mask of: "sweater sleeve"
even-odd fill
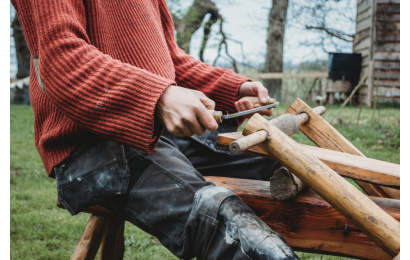
[[[30,2],[33,11],[32,15],[36,21],[38,45],[38,53],[31,53],[39,56],[39,74],[43,83],[46,94],[53,104],[69,118],[78,124],[103,137],[109,139],[132,146],[149,153],[153,152],[157,141],[163,129],[161,125],[155,123],[154,115],[156,103],[164,90],[175,82],[140,68],[122,62],[102,53],[94,46],[90,44],[90,40],[87,34],[87,25],[83,1],[77,0],[36,0]],[[13,1],[23,9],[28,3],[24,1]]]
[[[165,0],[160,0],[160,10],[163,27],[168,46],[174,63],[176,74],[176,81],[178,85],[185,87],[202,91],[207,96],[216,102],[216,110],[227,111],[231,113],[236,111],[234,104],[237,98],[239,88],[241,84],[247,81],[251,81],[252,80],[235,73],[231,70],[212,66],[203,62],[196,60],[191,56],[187,54],[177,46],[174,35],[174,26],[171,15],[167,6]]]

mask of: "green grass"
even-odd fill
[[[10,111],[10,143],[11,147],[10,156],[10,259],[69,259],[90,215],[81,213],[73,217],[66,211],[56,207],[57,194],[55,180],[47,177],[40,158],[34,146],[33,112],[30,106],[24,106],[12,105]],[[368,108],[363,108],[358,126],[356,127],[359,109],[354,107],[345,107],[333,125],[368,157],[379,159],[395,163],[400,163],[399,151],[400,147],[400,110],[396,108],[383,108],[376,111],[373,126],[371,126],[372,110]],[[127,223],[125,231],[125,246],[126,250],[124,259],[178,259],[173,256],[153,237]],[[302,253],[297,253],[303,259],[344,259],[346,258]],[[324,117],[328,120],[333,120],[337,106],[330,106]],[[298,133],[292,137],[299,142],[310,144],[311,143],[304,135]],[[283,104],[275,110],[275,116],[283,114],[288,106]]]

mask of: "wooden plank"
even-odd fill
[[[385,42],[383,43],[376,43],[375,46],[375,51],[378,52],[400,52],[400,42]]]
[[[358,50],[370,49],[371,44],[371,40],[370,37],[366,37],[366,38],[359,42],[355,43],[354,50],[356,52],[360,51]]]
[[[359,7],[358,9],[357,16],[361,14],[364,14],[369,12],[370,9],[370,11],[372,10],[371,6],[365,6],[363,7]]]
[[[303,133],[317,145],[320,147],[324,148],[343,152],[358,155],[364,155],[354,146],[332,126],[324,119],[316,114],[311,112],[311,108],[302,101],[301,99],[297,98],[290,106],[286,113],[290,113],[296,115],[302,112],[308,113],[310,117],[309,121],[305,124],[300,126],[300,131]]]
[[[383,21],[385,22],[386,20],[394,22],[400,22],[401,18],[400,20],[400,13],[397,13],[393,14],[389,14],[389,17],[388,15],[387,20],[385,16],[378,16],[376,17],[376,21]]]
[[[300,150],[298,144],[292,139],[283,133],[276,127],[272,125],[264,118],[259,114],[255,114],[249,120],[245,126],[243,132],[244,136],[263,130],[267,131],[270,138],[260,145],[268,154],[277,159],[279,163],[287,168],[315,191],[339,212],[352,222],[375,243],[391,256],[396,256],[400,251],[400,225],[398,221],[393,218],[347,181],[312,155]],[[311,122],[310,118],[305,125]]]
[[[400,97],[400,89],[394,88],[380,88],[380,86],[377,90],[377,96],[381,98],[399,97]],[[374,91],[374,96],[376,93],[376,91]]]
[[[313,112],[311,108],[300,99],[298,97],[291,105],[287,111],[287,113],[298,114],[302,112],[305,112],[309,114],[310,118],[308,122],[300,127],[300,131],[306,135],[311,140],[320,147],[332,150],[338,151],[355,155],[364,156],[360,151],[323,118]],[[381,187],[361,181],[357,181],[357,184],[370,195],[384,197],[391,197],[386,193],[385,189],[390,189]],[[400,197],[399,193],[395,190],[391,191],[388,191],[394,193],[394,198],[399,199]]]
[[[400,0],[377,0],[377,4],[400,4]]]
[[[376,69],[374,72],[374,80],[378,81],[377,80],[379,77],[379,81],[395,81],[400,79],[400,71],[398,70],[392,70]],[[375,81],[374,83],[376,83]]]
[[[364,64],[368,64],[368,63],[370,59],[369,60],[369,55],[371,47],[369,48],[360,48],[354,49],[354,53],[361,53],[362,57],[362,67]]]
[[[369,63],[371,62],[369,56],[369,51],[371,50],[366,50],[366,54],[368,55],[364,55],[362,52],[362,71],[363,69],[364,68],[369,67]],[[363,74],[363,70],[362,73],[363,77],[365,75],[369,75],[364,73]]]
[[[364,31],[360,33],[356,33],[354,37],[353,45],[354,47],[353,46],[354,50],[358,44],[362,41],[367,40],[365,39],[370,38],[370,30],[366,30],[368,31]]]
[[[391,259],[386,253],[377,246],[365,235],[350,222],[333,208],[316,193],[310,189],[304,191],[291,200],[285,201],[274,200],[270,195],[269,181],[261,181],[207,176],[205,179],[214,183],[219,186],[223,186],[228,188],[234,192],[269,226],[275,231],[281,235],[292,248],[299,251],[308,252],[347,256],[364,259]],[[370,199],[396,219],[400,221],[400,201],[392,199],[374,198]]]
[[[401,81],[392,79],[390,80],[379,80],[378,84],[377,82],[378,87],[383,87],[396,88],[400,88],[400,82]],[[374,80],[373,85],[374,83],[374,88],[376,87],[377,75],[376,71],[375,73]]]
[[[393,31],[400,31],[400,22],[391,22],[388,20],[382,21],[378,20],[376,23],[376,30],[382,33],[387,34]]]
[[[385,69],[398,70],[399,72],[400,68],[400,61],[375,61],[374,66],[375,69]]]
[[[327,78],[328,76],[328,72],[317,72],[297,73],[281,73],[277,72],[279,73],[264,73],[246,74],[243,76],[256,79],[273,79],[292,78]]]
[[[358,4],[357,11],[359,13],[363,12],[370,8],[372,8],[373,4],[373,1],[365,1],[365,2]]]
[[[384,15],[386,16],[394,14],[400,14],[400,5],[392,4],[378,4],[377,7],[377,15]]]
[[[365,20],[356,24],[356,32],[360,32],[369,28],[371,28],[372,24],[372,20],[370,18],[369,20]]]
[[[379,31],[376,32],[376,37],[377,41],[388,42],[400,42],[400,31],[391,31],[391,32],[387,34]]]
[[[399,188],[400,186],[400,165],[350,154],[335,151],[318,147],[308,146],[310,145],[299,144],[300,148],[304,150],[307,154],[312,154],[332,169],[342,176],[358,180],[360,180],[385,186],[389,186]],[[230,143],[243,137],[242,132],[233,132],[229,133],[219,134],[217,138],[217,145],[228,150]],[[255,146],[246,151],[248,153],[271,159],[276,159],[271,157],[259,146]]]
[[[373,12],[372,13],[372,9],[369,5],[368,7],[364,9],[359,12],[357,12],[356,17],[356,24],[364,21],[365,20],[372,20]]]
[[[363,21],[368,19],[372,19],[372,14],[369,8],[369,11],[363,12],[357,15],[356,22],[357,23],[363,22]]]

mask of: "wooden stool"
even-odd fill
[[[124,229],[125,221],[119,216],[101,206],[96,205],[91,207],[83,212],[92,213],[85,227],[82,235],[71,257],[72,260],[91,260],[95,258],[99,248],[100,248],[99,260],[119,260],[123,259],[124,253]],[[57,200],[57,206],[61,208],[65,209],[58,199]]]

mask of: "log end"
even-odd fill
[[[290,199],[294,197],[307,186],[307,185],[302,182],[299,178],[294,175],[286,168],[282,166],[277,170],[273,174],[270,179],[270,189],[272,198],[276,199],[281,201]]]

